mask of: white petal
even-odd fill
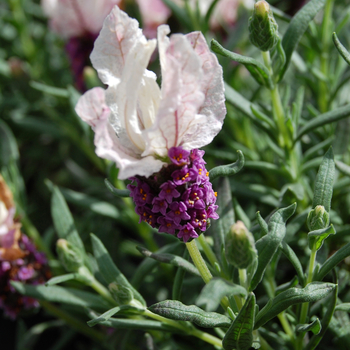
[[[107,120],[110,113],[110,109],[105,102],[105,90],[99,87],[97,87],[88,91],[80,97],[76,106],[75,110],[79,117],[87,123],[94,129],[100,120]]]
[[[181,146],[187,142],[186,138],[190,131],[193,125],[201,121],[201,116],[198,116],[198,111],[204,100],[204,94],[201,90],[201,83],[203,74],[201,61],[184,35],[171,35],[170,43],[161,62],[167,68],[163,70],[161,96],[161,101],[155,125],[150,129],[144,132],[146,143],[146,150],[143,155],[155,153],[161,156],[166,156],[169,149],[174,146]],[[190,135],[195,137],[200,138],[200,135]]]
[[[184,136],[185,141],[183,147],[188,149],[199,148],[209,144],[222,128],[223,121],[226,113],[223,77],[222,69],[215,55],[209,51],[209,48],[203,35],[199,32],[194,32],[186,35],[187,39],[200,59],[202,64],[203,76],[200,89],[205,95],[205,100],[198,112],[201,115],[205,116],[205,122],[194,124],[191,129],[189,129],[188,134]]]
[[[94,67],[98,72],[100,79],[106,84],[110,86],[117,85],[121,78],[125,64],[130,58],[129,53],[137,44],[142,43],[146,45],[147,41],[138,25],[138,23],[135,19],[131,19],[125,12],[121,11],[118,7],[114,7],[112,11],[106,18],[99,36],[95,42],[94,49],[90,57]]]
[[[8,211],[5,205],[6,204],[1,201],[0,202],[0,225],[2,225],[8,216]]]

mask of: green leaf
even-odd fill
[[[121,190],[114,187],[108,179],[105,179],[105,183],[106,187],[110,190],[111,193],[117,197],[130,197],[130,190]]]
[[[328,213],[330,211],[332,194],[333,192],[333,184],[335,173],[335,165],[333,151],[331,146],[324,157],[316,177],[315,184],[314,195],[312,207],[314,208],[319,205],[323,206]]]
[[[50,286],[65,282],[71,280],[76,279],[78,275],[79,274],[73,273],[63,275],[54,277],[49,280],[45,283],[45,286]]]
[[[137,289],[139,288],[144,278],[158,265],[159,265],[157,261],[152,259],[144,259],[144,260],[138,267],[133,275],[132,279],[131,280],[132,285]],[[178,240],[174,243],[172,243],[165,246],[158,250],[156,253],[173,253],[178,251],[181,246],[182,248],[182,245]],[[219,221],[221,220],[216,220]]]
[[[237,285],[219,278],[213,278],[209,283],[205,285],[198,297],[196,301],[196,304],[203,307],[207,311],[216,311],[223,297],[235,295],[246,296],[247,292],[245,288],[239,285]]]
[[[258,109],[252,104],[251,104],[250,108],[255,117],[266,123],[273,131],[276,131],[276,126],[273,120],[261,111]]]
[[[330,235],[334,235],[336,232],[332,224],[329,227],[309,232],[308,234],[309,248],[312,249],[316,249],[317,252],[322,246],[325,239]]]
[[[296,202],[288,207],[277,210],[271,217],[268,224],[268,233],[256,242],[256,248],[258,252],[258,266],[250,285],[250,291],[253,291],[261,281],[264,275],[266,269],[268,265],[271,261],[277,250],[283,240],[285,236],[286,230],[286,221],[294,214],[296,207]]]
[[[326,0],[310,0],[306,5],[302,7],[292,19],[290,23],[287,28],[282,40],[282,44],[286,57],[286,62],[279,75],[278,80],[279,81],[282,79],[288,67],[292,57],[292,55],[298,44],[301,38],[307,29],[310,23],[316,15],[321,8],[326,4]]]
[[[15,281],[11,281],[12,286],[20,293],[24,295],[32,297],[39,300],[43,300],[51,302],[55,302],[77,306],[85,308],[90,308],[98,310],[105,310],[110,308],[111,304],[109,303],[103,298],[98,295],[88,292],[76,289],[70,288],[65,288],[58,286],[52,286],[36,285],[38,286],[24,284],[20,282]]]
[[[64,188],[60,188],[61,192],[67,201],[76,205],[86,208],[95,213],[99,215],[105,216],[114,219],[120,218],[120,214],[117,208],[111,204],[107,202],[101,200],[87,195],[83,193],[78,192],[68,189]]]
[[[338,290],[338,282],[336,279],[336,284],[335,284],[329,299],[331,299],[325,302],[325,305],[327,305],[327,310],[323,317],[322,316],[321,326],[322,328],[320,332],[312,337],[309,342],[305,348],[305,350],[314,350],[322,339],[324,335],[327,330],[330,323],[332,319],[337,300]]]
[[[293,305],[301,303],[308,302],[308,303],[317,301],[325,297],[330,293],[336,288],[336,284],[328,283],[313,282],[308,284],[305,288],[291,288],[286,291],[281,293],[277,296],[269,301],[267,305],[262,309],[260,311],[256,317],[256,321],[253,329],[257,329],[261,327],[267,322],[289,307]]]
[[[0,121],[0,166],[8,166],[12,161],[16,162],[19,158],[19,153],[16,140],[10,128],[1,120]]]
[[[165,300],[148,307],[149,310],[161,316],[171,319],[179,321],[188,321],[194,323],[199,326],[204,328],[225,327],[229,327],[231,324],[231,319],[226,316],[213,312],[206,312],[194,305],[187,306],[178,301],[169,300]]]
[[[270,89],[273,89],[273,84],[271,76],[269,71],[265,65],[258,61],[250,57],[243,56],[225,49],[214,39],[212,39],[211,44],[211,49],[216,53],[229,58],[244,65],[258,83],[267,87]]]
[[[132,291],[135,298],[136,299],[141,302],[142,306],[147,304],[139,292],[134,288],[120,271],[114,263],[108,252],[101,241],[95,235],[91,234],[91,238],[94,256],[96,259],[99,269],[99,271],[105,280],[109,284],[114,282],[118,285],[129,288]]]
[[[161,322],[149,320],[125,319],[110,318],[109,320],[101,322],[100,324],[109,327],[115,328],[119,330],[124,329],[129,329],[142,330],[146,331],[153,330],[173,332],[179,333],[179,329],[163,323]],[[88,309],[88,315],[93,319],[98,317],[100,315]]]
[[[299,281],[302,286],[304,286],[305,282],[305,278],[302,266],[300,261],[297,256],[293,250],[288,244],[283,241],[280,245],[279,247],[282,252],[292,264],[294,268],[296,271]]]
[[[250,293],[247,298],[245,303],[229,329],[225,335],[223,342],[223,348],[226,350],[238,349],[241,350],[247,350],[252,347],[253,339],[253,330],[255,311],[255,297],[253,293]]]
[[[278,286],[275,290],[275,295],[277,295],[293,287],[296,287],[298,285],[299,281],[297,276],[294,276],[294,277],[291,281]]]
[[[347,50],[341,43],[338,38],[335,32],[334,32],[332,36],[333,40],[334,43],[338,51],[342,57],[345,61],[347,63],[350,65],[350,54]]]
[[[101,323],[109,320],[109,319],[120,311],[130,310],[143,311],[143,309],[138,308],[134,306],[128,305],[122,305],[113,308],[104,313],[97,317],[87,322],[87,324],[91,327]]]
[[[52,186],[51,211],[51,213],[55,229],[59,237],[67,240],[70,242],[83,252],[85,252],[84,246],[82,241],[75,227],[74,221],[64,198],[62,194],[57,186]]]
[[[348,256],[350,256],[350,243],[348,243],[342,247],[335,253],[329,258],[326,261],[321,267],[316,276],[314,279],[317,280],[322,280],[327,274],[329,272],[339,263],[343,260]]]
[[[218,215],[220,216],[220,220],[215,220],[211,225],[207,233],[212,236],[214,241],[214,250],[216,255],[219,260],[221,260],[221,254],[224,244],[226,234],[235,221],[235,214],[233,209],[230,185],[228,178],[224,177],[218,179],[217,184],[217,189],[218,197],[217,195]]]
[[[320,150],[322,150],[327,147],[327,150],[332,143],[333,143],[334,137],[335,136],[332,136],[322,142],[318,143],[312,147],[307,150],[304,154],[303,159],[303,163],[304,163],[311,158],[312,158],[318,154]],[[322,152],[323,155],[326,152]]]
[[[153,253],[147,249],[139,246],[137,248],[140,253],[145,257],[149,257],[155,260],[163,263],[167,263],[175,266],[183,268],[186,271],[190,273],[195,275],[200,276],[200,274],[197,268],[191,263],[185,259],[179,256],[167,253]]]
[[[342,173],[347,176],[350,176],[350,166],[340,161],[335,161],[335,165],[338,170]]]
[[[209,171],[209,177],[211,181],[215,180],[218,177],[227,177],[232,176],[239,172],[243,167],[245,161],[243,153],[239,150],[237,151],[238,155],[238,160],[234,163],[227,165],[218,166],[214,168]]]
[[[335,308],[335,311],[341,311],[348,312],[349,314],[350,310],[350,303],[340,303],[342,304],[338,304]]]
[[[259,170],[263,172],[279,175],[285,176],[289,176],[288,175],[287,171],[281,168],[281,167],[271,163],[262,161],[246,161],[245,164],[244,164],[246,168]]]
[[[350,104],[344,106],[317,116],[304,124],[300,129],[297,134],[297,135],[294,140],[295,143],[298,139],[299,139],[305,134],[322,126],[340,120],[349,116],[350,114]]]
[[[260,212],[257,212],[256,215],[257,220],[260,227],[263,233],[263,235],[267,235],[268,233],[268,224],[266,222],[261,216]]]
[[[38,82],[32,81],[29,84],[31,87],[39,91],[58,97],[69,98],[69,94],[70,95],[67,89],[65,89],[49,86]]]
[[[317,317],[313,322],[309,324],[305,324],[301,325],[300,324],[296,326],[296,332],[306,332],[311,331],[316,335],[320,333],[322,329],[322,326],[320,321]]]

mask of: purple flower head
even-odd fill
[[[19,280],[27,280],[32,278],[34,274],[34,270],[32,266],[22,266],[18,271],[18,276]]]
[[[184,167],[178,170],[175,170],[172,174],[173,181],[175,184],[175,185],[179,186],[183,184],[191,181],[195,181],[198,175],[198,174],[197,170],[192,168],[188,168],[188,166],[184,166]]]
[[[203,160],[202,159],[205,153],[205,151],[197,149],[193,149],[190,154],[190,158],[192,162],[199,160],[202,160],[205,164],[207,163]]]
[[[189,158],[190,152],[186,150],[185,150],[181,147],[173,147],[169,149],[168,154],[169,157],[172,163],[176,165],[181,166],[189,164]]]
[[[183,226],[182,227],[177,236],[178,238],[182,238],[185,243],[191,238],[197,238],[198,236],[198,235],[194,229],[194,227],[189,223],[188,223]]]
[[[166,199],[168,203],[171,203],[173,199],[173,198],[177,198],[181,195],[180,194],[176,189],[176,185],[170,180],[164,183],[160,186],[161,190],[159,194],[159,198],[162,199]]]
[[[170,204],[170,207],[171,211],[167,213],[166,218],[168,218],[172,220],[178,225],[180,224],[181,220],[188,220],[191,218],[186,211],[187,211],[187,209],[186,205],[182,202],[174,202]]]
[[[164,199],[160,199],[159,197],[155,197],[152,202],[153,208],[152,206],[152,211],[153,213],[157,213],[159,212],[163,215],[165,216],[166,215],[166,211],[168,207],[168,204],[166,200]]]
[[[160,224],[159,231],[159,232],[163,232],[168,233],[173,235],[175,234],[175,230],[178,230],[182,227],[178,225],[170,219],[165,217],[159,217],[158,220],[158,224]]]

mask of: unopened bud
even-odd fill
[[[249,38],[253,45],[254,45],[262,51],[270,51],[277,43],[279,39],[278,32],[278,26],[274,18],[271,10],[269,5],[266,1],[262,0],[257,2],[254,7],[254,11],[252,15],[249,20]]]
[[[110,283],[108,287],[113,297],[119,305],[125,305],[130,303],[134,298],[133,293],[131,289],[125,286],[112,282],[114,283]]]
[[[68,272],[78,272],[79,268],[84,265],[83,258],[79,249],[66,240],[64,239],[59,239],[56,244],[56,250],[60,260],[63,265]]]
[[[237,221],[231,228],[226,236],[225,241],[225,253],[227,261],[234,266],[240,269],[246,269],[253,262],[256,257],[257,251],[256,253],[254,237],[251,232],[247,229],[242,221]]]
[[[309,213],[307,219],[307,225],[310,231],[313,231],[326,228],[329,224],[329,215],[327,211],[325,210],[324,206],[319,205],[312,209]]]
[[[83,75],[84,81],[88,89],[90,89],[100,85],[101,84],[96,72],[92,67],[86,66],[85,68],[84,66]]]

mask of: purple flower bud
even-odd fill
[[[168,203],[171,203],[173,199],[173,198],[177,198],[181,195],[180,194],[176,189],[175,190],[176,186],[171,180],[168,181],[160,186],[161,190],[161,191],[159,194],[159,198],[162,199],[166,199]]]
[[[188,223],[183,226],[182,227],[177,236],[178,238],[182,238],[185,243],[191,238],[197,238],[198,236],[198,235],[194,229],[194,227],[189,223]]]
[[[169,157],[172,163],[176,165],[181,166],[188,164],[189,164],[189,158],[190,152],[186,150],[185,150],[181,147],[173,147],[169,149],[168,154]]]
[[[159,232],[163,232],[168,233],[173,235],[175,234],[175,230],[178,230],[182,227],[178,225],[170,219],[165,217],[159,217],[158,220],[159,225],[160,223]]]
[[[147,183],[142,183],[142,185],[137,187],[137,189],[135,189],[134,196],[134,200],[137,205],[144,206],[144,205],[152,203],[154,196],[151,192],[150,187]]]
[[[173,172],[172,174],[173,182],[178,186],[191,181],[195,181],[198,175],[198,174],[197,170],[192,168],[188,168],[188,166],[184,166],[184,167],[180,169]]]
[[[27,280],[33,277],[34,273],[34,271],[32,267],[30,266],[22,266],[18,271],[18,276],[19,280]]]
[[[152,202],[153,208],[152,206],[152,211],[153,213],[157,213],[159,212],[163,215],[165,216],[166,214],[166,209],[168,208],[168,204],[165,199],[161,199],[157,197],[155,197]]]
[[[181,220],[188,220],[191,218],[190,215],[188,215],[186,211],[187,209],[186,205],[182,202],[174,202],[170,204],[170,208],[171,210],[168,214],[167,212],[166,218],[170,218],[171,219],[178,225],[180,224]]]

